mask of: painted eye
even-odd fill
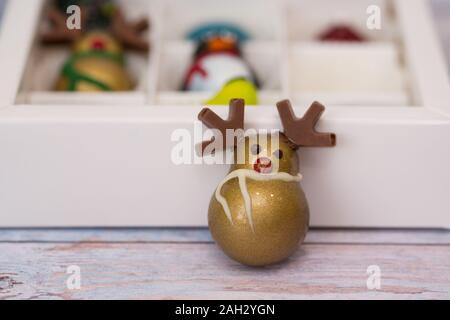
[[[274,150],[273,154],[276,158],[281,159],[283,157],[283,153],[282,150],[279,149],[275,151]]]
[[[261,152],[261,148],[260,145],[256,144],[255,144],[251,146],[251,151],[253,155],[257,155]]]

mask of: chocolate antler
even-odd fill
[[[129,48],[134,49],[141,51],[149,51],[149,46],[148,42],[144,40],[140,37],[141,33],[149,28],[149,24],[147,19],[142,19],[134,23],[130,23],[126,21],[124,15],[120,9],[116,9],[112,16],[111,29],[113,33],[121,42],[124,46]]]
[[[202,109],[197,118],[204,123],[208,128],[213,129],[217,129],[220,131],[223,141],[222,145],[224,149],[230,146],[233,146],[237,144],[238,138],[235,134],[233,144],[227,143],[227,137],[226,130],[235,130],[244,128],[244,108],[245,104],[243,99],[231,99],[229,105],[229,114],[227,120],[222,119],[214,112],[208,108]],[[211,144],[215,140],[215,136],[211,140],[205,141],[202,144],[201,148],[202,154],[207,146]]]
[[[81,22],[82,26],[81,29],[74,29],[72,30],[67,28],[66,21],[67,17],[59,10],[56,8],[50,8],[48,12],[48,18],[50,22],[51,26],[51,30],[45,32],[42,36],[42,40],[44,43],[53,44],[67,43],[72,42],[76,39],[81,36],[82,30],[86,20],[84,7],[81,7]]]
[[[281,121],[283,125],[284,129],[283,133],[295,147],[306,146],[334,146],[336,143],[336,136],[332,133],[320,133],[315,130],[315,127],[321,115],[326,108],[318,102],[314,102],[307,111],[302,118],[297,118],[294,113],[293,109],[289,100],[284,100],[277,103],[277,106]]]

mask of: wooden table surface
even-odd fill
[[[316,229],[309,232],[306,241],[294,256],[284,263],[264,268],[249,268],[230,260],[214,245],[207,230],[199,228],[179,229],[135,229],[0,229],[0,299],[198,299],[326,299],[330,298],[345,299],[450,299],[450,230],[398,230]],[[81,289],[68,289],[67,282],[71,265],[80,268]],[[380,269],[380,289],[367,287],[369,265]]]

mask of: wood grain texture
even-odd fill
[[[107,242],[111,243],[118,242],[200,242],[213,243],[208,228],[96,228],[64,229],[4,229],[0,228],[0,242],[51,242]],[[308,232],[305,242],[312,244],[322,243],[385,244],[450,244],[450,231],[442,229],[365,229],[313,229]]]
[[[218,298],[231,299],[324,299],[328,298],[347,299],[425,299],[450,299],[450,245],[416,245],[412,244],[396,245],[362,244],[306,244],[292,257],[282,264],[260,269],[246,267],[229,260],[212,243],[126,243],[77,242],[73,243],[0,243],[0,299],[166,299],[179,298],[194,299],[199,298],[214,299]],[[77,265],[81,268],[82,286],[80,290],[68,290],[65,283],[68,277],[66,270],[69,265]],[[378,265],[381,269],[381,290],[368,290],[366,286],[367,277],[366,270],[369,265]]]

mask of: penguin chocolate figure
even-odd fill
[[[245,100],[247,104],[254,105],[258,104],[257,91],[258,84],[254,74],[250,67],[243,57],[240,47],[241,43],[249,37],[239,29],[231,25],[225,24],[213,24],[199,27],[189,34],[189,39],[197,42],[197,48],[195,52],[193,62],[186,73],[182,89],[189,91],[208,91],[214,95],[205,103],[215,105],[226,105],[231,98],[241,98]]]

